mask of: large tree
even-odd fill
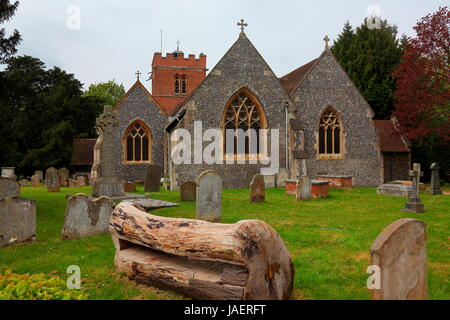
[[[33,169],[38,168],[44,169],[50,166],[60,167],[69,165],[72,151],[72,141],[74,137],[95,137],[95,119],[102,109],[102,101],[94,97],[82,97],[82,84],[73,75],[69,74],[57,67],[47,70],[43,62],[36,58],[26,56],[9,58],[7,67],[2,74],[5,81],[7,95],[1,95],[2,108],[6,111],[4,117],[8,122],[1,128],[3,140],[0,140],[0,148],[8,150],[7,154],[0,158],[3,162],[17,167],[20,173],[31,173]]]
[[[394,114],[400,123],[403,134],[413,142],[415,152],[414,157],[416,161],[420,161],[427,165],[433,161],[439,161],[444,170],[450,173],[450,41],[450,12],[448,7],[442,7],[436,12],[423,17],[414,28],[416,36],[409,39],[402,57],[402,62],[393,75],[397,81],[396,101]]]
[[[366,100],[375,112],[375,119],[390,119],[393,108],[393,97],[395,89],[395,82],[392,78],[392,73],[398,65],[403,51],[401,42],[397,39],[397,29],[395,25],[388,24],[387,21],[381,21],[380,27],[371,29],[367,26],[366,22],[362,23],[354,32],[349,22],[345,23],[343,30],[333,45],[332,50],[341,65],[350,77]]]
[[[87,97],[87,96],[91,96],[99,98],[103,100],[105,104],[112,105],[114,106],[125,94],[125,90],[123,84],[118,84],[113,80],[109,80],[111,81],[95,84],[91,84],[88,89],[83,95]]]
[[[21,35],[16,28],[10,36],[6,36],[5,28],[0,28],[0,63],[4,63],[8,58],[15,54],[17,50],[16,47],[21,41]],[[9,21],[15,13],[18,7],[19,3],[20,2],[16,1],[12,5],[9,0],[0,0],[0,24]]]

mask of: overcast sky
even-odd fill
[[[207,66],[210,70],[236,40],[240,30],[236,24],[242,17],[248,24],[246,34],[269,64],[277,76],[281,76],[319,56],[324,47],[323,36],[327,35],[334,41],[347,19],[355,27],[360,24],[367,15],[368,6],[376,5],[381,12],[381,17],[398,26],[399,34],[414,35],[413,27],[420,18],[446,5],[449,1],[431,0],[344,0],[340,1],[322,0],[309,1],[265,0],[183,0],[20,0],[20,6],[14,17],[6,26],[9,34],[13,28],[17,28],[23,36],[23,41],[18,48],[18,54],[28,54],[39,58],[45,62],[47,67],[58,66],[75,75],[87,88],[89,84],[113,79],[124,84],[126,91],[135,82],[135,71],[140,70],[146,80],[150,71],[153,53],[161,51],[161,28],[163,32],[163,53],[172,52],[176,47],[176,40],[180,39],[180,49],[186,54],[191,53],[197,56],[202,52],[207,55]],[[80,9],[80,29],[69,29],[66,23],[75,21],[67,10],[74,5]],[[150,82],[143,83],[150,89]]]

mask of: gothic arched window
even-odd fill
[[[259,131],[266,128],[265,115],[260,105],[254,96],[247,89],[242,89],[235,94],[229,101],[225,109],[223,121],[225,154],[228,156],[233,155],[256,155],[262,153],[260,149],[260,136]],[[238,134],[240,132],[242,136]]]
[[[180,79],[179,75],[177,75],[175,76],[174,85],[174,92],[177,96],[180,92]]]
[[[320,120],[319,129],[319,156],[326,155],[338,155],[342,154],[342,141],[343,143],[342,134],[342,126],[339,117],[332,107],[328,107],[322,115]]]
[[[150,130],[142,121],[136,120],[128,127],[125,133],[124,141],[125,161],[133,163],[151,163],[152,156],[151,152],[152,148],[152,138]]]
[[[184,75],[183,74],[181,81],[181,92],[183,95],[187,94],[187,77]]]

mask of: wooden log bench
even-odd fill
[[[115,263],[117,269],[126,273],[129,278],[137,282],[162,288],[180,291],[196,299],[252,300],[257,299],[289,299],[293,287],[294,269],[290,255],[278,233],[265,222],[257,220],[245,220],[232,224],[221,224],[189,219],[169,218],[152,215],[127,202],[122,202],[115,207],[110,220],[110,230],[116,250]]]

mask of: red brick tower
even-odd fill
[[[171,115],[176,106],[185,100],[185,99],[202,81],[206,75],[206,55],[201,53],[197,59],[194,54],[189,54],[187,58],[184,57],[184,53],[178,49],[172,53],[168,53],[164,58],[160,52],[155,52],[152,63],[152,95],[157,101],[167,114]]]

